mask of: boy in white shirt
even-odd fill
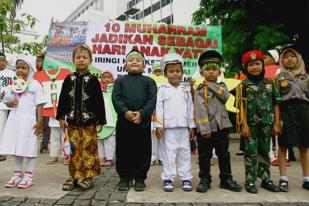
[[[164,75],[168,78],[168,83],[162,85],[157,95],[156,116],[156,135],[160,140],[160,146],[163,164],[163,171],[161,175],[163,182],[163,190],[167,192],[172,192],[174,188],[174,179],[178,173],[182,182],[182,189],[185,191],[192,191],[192,179],[191,160],[190,141],[195,135],[195,125],[193,113],[193,105],[190,88],[186,88],[180,84],[183,74],[183,60],[181,56],[175,53],[168,53],[161,60],[161,66],[164,70]]]

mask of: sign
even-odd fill
[[[145,75],[151,74],[151,66],[155,61],[160,60],[162,56],[170,52],[179,53],[184,59],[184,82],[198,70],[197,60],[200,54],[206,50],[213,49],[222,54],[222,41],[221,26],[191,25],[184,26],[180,25],[170,25],[162,23],[127,22],[112,20],[103,20],[99,22],[57,22],[52,24],[50,30],[46,57],[44,61],[44,69],[52,69],[60,67],[75,69],[72,60],[72,52],[75,46],[79,44],[86,44],[91,48],[93,56],[93,62],[90,67],[90,71],[99,77],[100,73],[105,70],[111,70],[115,77],[126,74],[124,66],[125,56],[132,48],[136,48],[145,54],[146,64]]]

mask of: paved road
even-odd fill
[[[59,162],[53,165],[46,165],[45,163],[49,158],[47,154],[43,154],[38,157],[34,177],[34,186],[27,189],[7,189],[2,186],[0,186],[0,205],[17,205],[21,206],[36,205],[43,205],[47,206],[56,205],[111,205],[146,206],[224,206],[237,206],[244,205],[248,206],[263,205],[285,205],[302,206],[309,205],[309,200],[308,191],[301,189],[302,178],[301,169],[298,161],[293,164],[288,170],[290,189],[289,193],[271,193],[260,188],[257,183],[259,192],[257,195],[250,194],[244,191],[236,193],[225,190],[219,189],[218,168],[217,161],[212,168],[213,178],[212,188],[207,193],[203,194],[192,192],[183,192],[180,187],[180,182],[176,180],[176,188],[174,192],[170,193],[163,192],[161,186],[160,174],[162,170],[161,166],[152,166],[147,181],[147,190],[144,192],[135,192],[132,188],[128,193],[124,192],[118,192],[116,188],[118,178],[114,167],[110,168],[103,168],[101,177],[96,178],[94,189],[84,192],[79,189],[69,192],[63,192],[61,189],[61,184],[67,177],[67,171],[66,166]],[[238,141],[232,140],[230,149],[232,160],[232,169],[235,179],[242,184],[244,180],[244,174],[243,157],[235,156],[238,146]],[[0,162],[0,185],[3,185],[10,177],[13,170],[14,161],[13,157],[4,162]],[[198,167],[196,157],[192,156],[193,174],[194,176],[193,183],[195,187],[198,183]],[[271,173],[276,184],[278,180],[278,167],[271,167]]]

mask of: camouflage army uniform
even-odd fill
[[[281,98],[272,80],[265,78],[257,82],[247,79],[242,82],[243,91],[243,95],[245,103],[245,107],[247,111],[247,121],[249,128],[251,136],[246,138],[245,159],[245,166],[246,182],[255,182],[258,177],[262,179],[270,179],[270,169],[269,171],[270,163],[269,155],[270,145],[270,140],[274,118],[274,114],[273,105],[279,102]]]
[[[205,178],[211,183],[210,167],[210,163],[212,156],[212,151],[214,147],[218,158],[220,173],[220,179],[224,180],[232,178],[231,172],[230,155],[228,150],[229,146],[229,129],[232,125],[229,119],[225,104],[229,96],[228,89],[224,83],[212,83],[210,82],[206,84],[200,84],[197,89],[194,95],[194,103],[195,115],[197,126],[197,132],[198,130],[197,139],[198,143],[199,165],[199,178]],[[211,134],[210,138],[206,139],[201,136],[205,134]]]
[[[277,76],[276,80],[277,86],[282,97],[282,101],[280,105],[280,108],[282,116],[283,128],[282,135],[278,142],[280,147],[284,147],[295,146],[307,148],[309,147],[309,140],[308,135],[304,135],[309,133],[309,74],[297,75],[293,78],[287,73],[282,72]]]

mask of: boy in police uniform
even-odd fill
[[[217,80],[220,74],[220,66],[222,57],[216,50],[209,50],[202,53],[198,60],[201,75],[205,78],[203,83],[198,86],[194,96],[194,107],[198,133],[197,138],[198,143],[199,165],[199,176],[201,180],[196,189],[197,192],[206,192],[210,187],[211,181],[210,166],[213,148],[214,148],[217,156],[218,156],[218,160],[220,172],[220,188],[221,188],[237,192],[241,191],[242,187],[233,180],[231,172],[230,155],[228,150],[229,144],[229,129],[232,125],[229,119],[225,104],[229,96],[228,89],[224,83],[217,83]]]

